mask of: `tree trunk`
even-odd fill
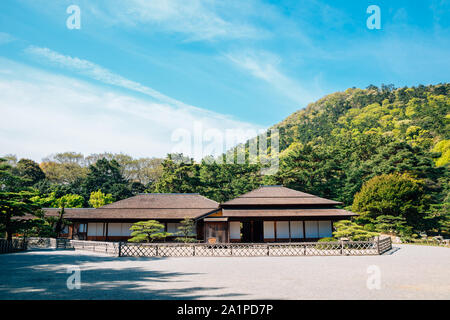
[[[60,213],[59,218],[56,224],[55,229],[56,237],[59,238],[61,232],[63,220],[64,211],[64,207],[62,207]]]
[[[11,213],[7,213],[6,216],[5,223],[6,237],[8,241],[12,241],[12,236],[13,232],[11,222]]]

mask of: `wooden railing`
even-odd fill
[[[214,244],[204,243],[141,243],[107,242],[78,240],[31,238],[26,241],[16,239],[9,243],[5,240],[0,240],[0,253],[12,252],[26,250],[28,241],[31,247],[52,248],[73,248],[76,250],[84,250],[122,257],[131,257],[135,256],[154,257],[223,256],[323,256],[350,255],[380,255],[392,248],[391,238],[387,237],[382,239],[377,239],[370,241],[311,242],[289,243],[227,243],[223,244],[219,243]],[[65,241],[64,246],[61,245],[60,241]]]
[[[151,243],[147,244],[123,243],[119,243],[118,252],[118,256],[125,257],[134,256],[157,257],[215,256],[322,256],[345,255],[378,255],[383,253],[391,248],[390,238],[381,240],[367,241],[318,242],[286,243],[237,243],[215,244],[196,244],[166,243],[162,244]]]
[[[0,239],[0,254],[7,253],[11,253],[15,252],[24,251],[27,249],[27,242],[22,239],[11,239],[13,240]]]
[[[392,241],[390,237],[385,237],[387,238],[379,239],[377,240],[378,252],[378,254],[383,254],[383,253],[392,249]]]
[[[74,240],[70,240],[70,242],[71,246],[77,250],[83,250],[102,253],[118,256],[119,254],[119,247],[120,243],[116,242],[104,242],[96,241]]]

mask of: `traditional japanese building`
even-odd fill
[[[142,194],[94,209],[65,209],[64,218],[72,223],[67,227],[65,236],[72,239],[80,239],[110,241],[127,240],[130,236],[130,227],[134,222],[148,220],[156,220],[165,225],[165,231],[175,234],[182,219],[189,218],[196,222],[196,237],[199,241],[220,243],[233,242],[287,242],[314,241],[320,238],[332,236],[334,222],[343,219],[348,219],[356,214],[349,211],[337,208],[341,203],[291,189],[281,186],[262,186],[257,189],[221,204],[198,194]],[[57,215],[60,209],[45,209],[47,215]],[[167,241],[173,240],[170,236]]]

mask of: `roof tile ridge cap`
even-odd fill
[[[213,202],[219,205],[220,203],[205,196],[201,194],[198,194],[205,199]]]
[[[135,196],[140,195],[202,195],[199,193],[139,193]],[[129,199],[128,197],[127,199]],[[125,200],[124,198],[123,200]]]
[[[72,207],[64,207],[65,210],[70,209],[95,209],[97,208],[85,207],[80,208]],[[43,207],[40,209],[44,210],[48,209],[61,210],[62,208],[47,207]]]
[[[187,207],[181,208],[172,208],[164,207],[146,208],[136,208],[132,207],[124,208],[110,208],[112,207],[107,208],[103,208],[99,207],[100,208],[91,208],[94,209],[99,209],[118,210],[146,210],[163,209],[172,210],[177,209],[182,210],[201,209],[217,209],[217,207],[201,207],[185,208]]]
[[[108,208],[112,206],[110,205],[118,204],[116,203],[122,202],[126,200],[140,196],[142,194],[138,194],[134,195],[130,197],[124,199],[118,200],[108,204],[106,204],[100,207],[99,207],[95,209],[104,208]]]
[[[313,195],[301,196],[243,196],[243,195],[236,198],[234,199],[241,198],[321,198],[321,197]],[[329,200],[330,199],[322,198],[323,199]]]

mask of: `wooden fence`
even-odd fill
[[[237,243],[215,244],[183,244],[175,243],[151,244],[119,243],[118,250],[118,256],[123,257],[141,256],[148,257],[179,257],[200,256],[204,257],[211,256],[313,256],[359,255],[380,255],[392,248],[391,238],[387,238],[382,240],[366,241],[319,242],[287,243]]]
[[[383,253],[392,249],[392,241],[391,237],[385,237],[387,238],[379,239],[377,240],[378,254],[383,254]]]
[[[14,239],[9,241],[5,239],[0,239],[0,254],[7,253],[11,253],[16,252],[23,251],[27,250],[27,242],[21,239]]]
[[[391,237],[369,241],[314,242],[286,243],[234,243],[218,244],[196,243],[135,243],[91,241],[59,239],[39,238],[30,238],[26,241],[16,239],[8,244],[6,240],[0,240],[0,253],[20,251],[27,250],[27,242],[30,248],[73,248],[76,250],[84,250],[106,254],[121,257],[133,257],[137,256],[150,257],[188,257],[197,256],[201,257],[216,256],[222,257],[231,256],[243,257],[246,256],[325,256],[348,255],[380,255],[392,248]]]
[[[28,249],[32,249],[51,248],[56,248],[57,246],[57,239],[53,238],[52,238],[51,238],[29,237],[31,238],[27,238],[27,245]]]
[[[119,249],[120,243],[116,242],[106,242],[94,241],[74,240],[70,240],[70,242],[71,246],[77,250],[85,250],[89,251],[102,253],[117,256],[119,256]]]

